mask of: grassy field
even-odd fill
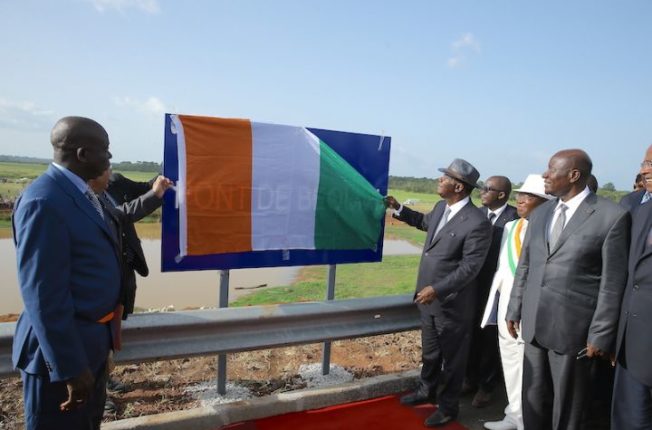
[[[420,256],[388,256],[380,263],[345,264],[337,266],[336,289],[336,299],[345,299],[413,293],[416,280],[416,270]],[[303,269],[293,285],[266,289],[242,297],[229,305],[231,306],[243,306],[324,300],[326,292],[327,267],[323,266],[312,266]]]

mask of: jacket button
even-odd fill
[[[427,256],[430,254],[427,252],[423,255]]]
[[[639,290],[639,285],[637,284],[636,283],[633,287],[634,290]]]
[[[632,313],[631,315],[632,317],[636,317],[639,316],[635,313]]]

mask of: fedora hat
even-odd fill
[[[520,188],[514,190],[515,192],[526,193],[538,196],[549,200],[555,198],[554,196],[546,194],[544,190],[544,181],[543,177],[539,174],[529,174],[524,182]]]
[[[454,159],[448,168],[439,168],[438,170],[449,176],[476,188],[481,188],[477,183],[480,175],[475,167],[465,160],[461,159]]]

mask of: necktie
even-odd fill
[[[558,208],[559,214],[551,232],[549,240],[549,249],[553,250],[563,230],[566,220],[566,211],[568,208],[565,204],[561,204]]]
[[[649,192],[645,192],[642,198],[640,203],[641,205],[646,203],[652,198],[652,194]]]
[[[102,207],[100,202],[97,196],[93,191],[87,190],[85,194],[91,203],[93,207],[102,219],[104,219],[104,215]]]
[[[488,218],[489,222],[493,225],[496,217],[496,214],[493,212],[489,211],[488,214]]]
[[[439,223],[437,227],[433,236],[432,240],[434,240],[434,239],[438,233],[444,226],[448,221],[448,217],[449,217],[451,211],[450,207],[447,206]]]

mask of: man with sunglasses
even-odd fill
[[[439,179],[437,192],[442,198],[429,213],[424,214],[403,206],[391,196],[386,197],[386,204],[395,210],[394,217],[428,233],[426,239],[420,263],[414,300],[421,314],[422,336],[422,367],[419,385],[415,391],[400,398],[403,405],[416,405],[422,403],[438,403],[438,410],[424,421],[427,427],[442,426],[456,418],[459,410],[459,399],[468,357],[471,326],[475,315],[477,276],[485,260],[491,241],[491,223],[471,202],[470,195],[474,187],[478,187],[479,172],[465,160],[455,159],[448,168],[438,169],[445,174]],[[441,393],[437,393],[438,384],[446,380]]]
[[[492,400],[494,388],[501,383],[500,357],[497,344],[498,334],[496,325],[489,325],[484,328],[480,327],[483,311],[487,302],[489,293],[498,262],[501,241],[505,224],[518,218],[517,209],[507,203],[511,193],[511,182],[506,176],[491,176],[486,181],[484,186],[480,190],[480,194],[482,205],[481,211],[491,223],[492,243],[487,257],[478,277],[477,300],[477,305],[473,329],[469,358],[463,390],[463,394],[475,392],[472,402],[473,407],[481,408],[487,406]]]

